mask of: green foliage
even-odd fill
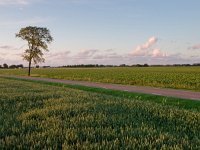
[[[16,35],[16,37],[18,37],[28,42],[28,49],[26,49],[23,55],[22,54],[23,59],[29,62],[29,70],[28,75],[30,75],[30,70],[32,61],[36,64],[42,62],[44,62],[45,59],[43,57],[43,50],[46,51],[48,51],[48,46],[47,44],[52,42],[53,40],[52,35],[51,37],[50,32],[47,28],[35,27],[27,26],[29,27],[21,28],[21,30]]]
[[[91,68],[87,69],[83,68],[70,69],[66,68],[55,69],[49,68],[51,69],[33,69],[32,76],[63,79],[74,80],[80,80],[96,82],[112,83],[123,84],[135,85],[144,86],[161,87],[166,88],[185,89],[190,90],[200,91],[200,67],[158,67],[138,68],[134,67],[130,68],[122,68],[119,67],[115,68]],[[0,70],[0,74],[22,75],[26,75],[25,70]]]
[[[3,79],[0,78],[0,139],[0,149],[88,149],[200,149],[200,112],[195,110],[187,110],[176,107],[137,100],[137,98],[122,98],[101,94],[94,93],[63,87],[58,87],[49,85]]]
[[[22,28],[16,35],[16,37],[18,37],[28,42],[28,45],[29,49],[25,50],[23,57],[25,60],[29,61],[33,60],[35,64],[39,62],[43,62],[44,60],[44,58],[42,58],[43,54],[42,50],[48,51],[48,46],[47,44],[52,42],[53,38],[51,37],[50,32],[47,28],[35,27],[27,26],[29,27]]]

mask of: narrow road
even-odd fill
[[[15,78],[31,80],[38,81],[44,81],[56,83],[60,83],[74,85],[80,85],[84,86],[101,88],[108,89],[124,91],[139,93],[151,94],[156,95],[164,96],[181,98],[185,99],[198,100],[200,101],[200,92],[197,92],[182,90],[171,89],[161,88],[146,87],[140,86],[124,85],[116,84],[102,83],[98,83],[83,81],[75,81],[58,79],[42,78],[38,77],[34,77],[16,76],[6,76]]]

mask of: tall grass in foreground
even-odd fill
[[[41,149],[46,148],[51,149],[120,149],[151,149],[155,148],[160,149],[200,149],[200,112],[195,110],[187,110],[171,106],[167,106],[149,102],[143,102],[136,99],[124,99],[103,94],[99,94],[61,87],[52,86],[22,81],[17,81],[0,78],[0,149]]]

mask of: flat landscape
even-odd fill
[[[51,78],[71,80],[88,81],[94,82],[109,83],[123,84],[132,85],[144,86],[159,87],[166,88],[183,89],[187,90],[200,91],[200,67],[144,67],[140,68],[136,67],[117,67],[115,68],[60,68],[32,69],[31,76]],[[18,75],[27,76],[27,69],[0,69],[0,74],[14,75]]]
[[[89,91],[85,91],[78,89],[61,86],[8,79],[0,78],[0,134],[0,149],[89,149],[200,149],[200,131],[200,110],[193,108],[187,108],[177,105],[169,105],[166,103],[157,103],[154,101],[143,101],[141,97],[122,97]]]
[[[183,1],[177,0],[169,0],[165,1],[153,0],[62,0],[55,1],[50,0],[0,0],[0,114],[0,150],[107,150],[200,150],[200,18],[200,0]]]

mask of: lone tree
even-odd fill
[[[18,37],[22,39],[27,41],[28,43],[28,50],[27,48],[22,56],[24,60],[28,61],[29,65],[28,77],[29,76],[30,76],[31,67],[32,61],[36,64],[42,62],[46,61],[45,60],[43,57],[43,51],[48,51],[48,45],[46,44],[50,44],[53,40],[52,35],[51,37],[50,32],[47,28],[37,27],[27,26],[29,27],[21,28],[21,30],[16,35],[16,37]]]

